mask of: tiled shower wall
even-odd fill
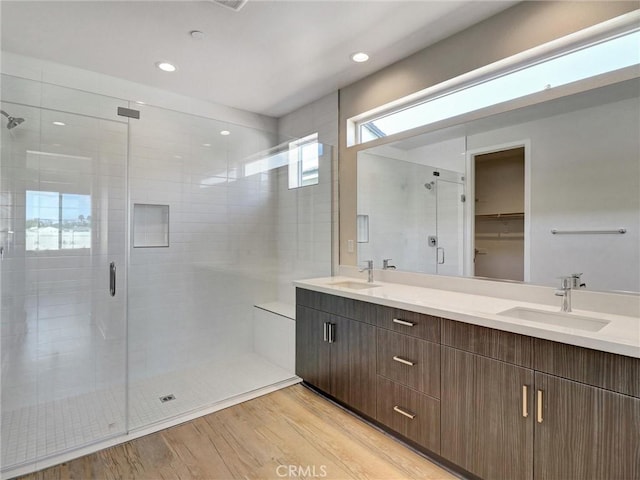
[[[277,139],[273,134],[244,127],[232,126],[212,120],[146,106],[141,108],[141,120],[131,124],[130,169],[130,203],[169,205],[169,247],[131,248],[129,279],[129,350],[130,373],[133,380],[187,367],[205,361],[223,359],[252,349],[251,309],[254,304],[273,300],[276,294],[272,273],[276,268],[277,177],[269,172],[244,177],[243,165],[248,157],[273,145]],[[219,135],[222,130],[231,131],[229,136]]]

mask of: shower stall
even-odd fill
[[[2,75],[2,128],[0,177],[1,354],[2,358],[1,461],[3,477],[44,466],[67,455],[129,438],[296,381],[292,366],[264,355],[264,350],[277,350],[292,340],[285,334],[263,335],[262,315],[256,315],[256,306],[293,303],[293,278],[331,275],[332,148],[311,139],[283,139],[276,133],[8,75]]]

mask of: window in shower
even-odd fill
[[[289,143],[289,189],[319,184],[319,158],[322,154],[322,145],[318,143],[318,133],[310,135]]]
[[[91,248],[91,195],[68,193],[26,190],[26,206],[25,229],[26,251],[66,250]]]

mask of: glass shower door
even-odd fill
[[[463,252],[464,204],[463,200],[464,186],[460,181],[447,180],[439,178],[436,183],[437,201],[437,211],[436,215],[437,231],[436,266],[436,272],[440,275],[460,276],[463,272]]]
[[[2,319],[1,465],[4,471],[126,432],[126,201],[127,123],[4,101],[1,109],[26,121],[10,129],[1,124],[2,135],[0,224]]]

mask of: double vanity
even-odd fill
[[[497,296],[379,281],[371,283],[353,277],[330,277],[296,282],[296,374],[311,386],[438,461],[470,478],[497,479],[640,479],[640,321],[636,313],[575,310],[569,313],[560,312],[559,305],[514,300],[507,295]]]

